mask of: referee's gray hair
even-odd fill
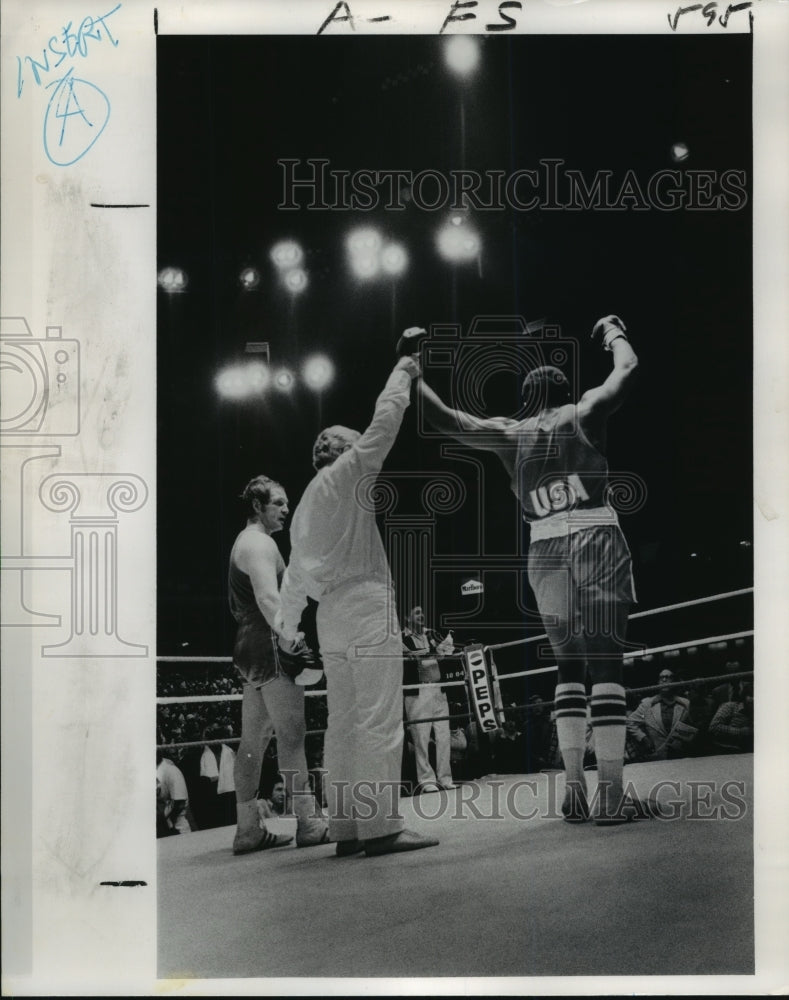
[[[361,437],[360,432],[340,425],[333,425],[320,432],[314,444],[312,453],[313,465],[316,471],[331,464],[343,453],[351,447]]]

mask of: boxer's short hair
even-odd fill
[[[283,489],[281,484],[264,475],[258,475],[249,482],[245,487],[241,495],[241,499],[248,504],[250,511],[254,513],[254,508],[253,501],[258,500],[262,507],[270,503],[272,490],[276,488]]]
[[[529,372],[522,385],[522,398],[525,403],[531,403],[530,410],[536,409],[533,404],[538,403],[540,408],[562,405],[571,401],[571,393],[569,381],[561,370],[554,366],[541,366]]]

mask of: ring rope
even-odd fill
[[[753,676],[753,670],[675,682],[665,685],[654,685],[638,688],[628,688],[627,692],[630,696],[647,694],[665,689],[679,688],[685,690],[689,687],[695,687],[707,685],[721,681],[727,681]],[[164,744],[157,745],[157,750],[193,748],[203,746],[239,743],[241,737],[228,737],[228,738]],[[406,720],[402,721],[404,726],[440,721],[450,721],[460,719],[473,719],[473,713],[468,712]],[[517,711],[535,711],[554,707],[555,701],[541,701],[539,707],[531,704],[512,705],[496,709],[498,716]],[[305,736],[325,734],[325,730],[306,730]],[[224,696],[228,700],[234,696]],[[216,699],[223,696],[212,696]]]
[[[635,651],[624,657],[625,661],[637,656],[642,657],[656,653],[702,645],[708,645],[718,642],[753,636],[753,629],[740,632],[664,646]],[[160,705],[204,703],[226,701],[241,701],[244,695],[235,693],[222,695],[160,696],[156,698],[156,703]],[[507,680],[557,671],[558,667],[554,665],[522,671],[506,673],[495,672],[498,680]],[[465,686],[465,680],[416,683],[403,684],[403,688],[443,688],[453,686]],[[306,697],[326,696],[326,689],[308,689],[304,692]]]
[[[748,587],[737,590],[690,600],[676,604],[633,613],[629,616],[629,620],[651,616],[657,614],[681,609],[715,601],[753,593],[753,587]],[[546,632],[536,636],[495,644],[488,645],[484,647],[486,651],[506,648],[537,641],[548,638]]]
[[[710,645],[714,643],[748,637],[755,635],[752,629],[725,635],[710,637],[657,647],[634,651],[627,654],[624,658],[625,664],[636,657],[643,657],[657,653],[703,645]],[[529,676],[540,673],[555,671],[559,668],[555,664],[551,666],[529,670],[503,674],[499,675],[502,679],[506,679]]]

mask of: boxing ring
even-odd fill
[[[738,753],[625,764],[625,788],[653,805],[653,818],[613,828],[563,823],[560,812],[565,783],[558,769],[531,774],[488,774],[447,790],[398,799],[406,827],[441,839],[438,847],[406,854],[336,858],[334,844],[302,849],[290,847],[233,857],[233,827],[221,827],[158,840],[158,975],[162,979],[408,977],[452,977],[752,975],[754,970],[753,754]],[[646,658],[675,660],[678,653],[713,648],[735,656],[753,636],[753,629],[741,629],[634,650],[628,666]],[[749,596],[747,588],[632,615],[636,619]],[[495,685],[557,669],[550,666],[506,673],[492,664]],[[239,700],[240,694],[157,698],[159,704]],[[683,688],[753,675],[746,671],[693,678],[680,683]],[[285,816],[266,821],[273,833],[295,833],[296,818]],[[487,646],[486,655],[539,641],[542,635]],[[160,657],[161,663],[227,663],[229,658]],[[497,704],[499,720],[515,709],[528,712],[531,706]],[[182,743],[178,747],[234,742],[227,739]],[[587,770],[590,795],[593,799],[597,771]],[[658,690],[654,685],[630,690],[631,695]],[[307,689],[308,697],[323,697],[323,690]]]

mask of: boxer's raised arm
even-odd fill
[[[480,418],[463,411],[447,407],[434,391],[420,378],[417,385],[421,405],[429,423],[439,431],[457,439],[462,443],[469,444],[475,447],[497,451],[506,443],[505,430],[516,422],[504,417]],[[479,440],[469,440],[469,435],[480,435]]]
[[[377,398],[373,417],[367,429],[348,451],[338,458],[333,476],[338,477],[345,468],[351,473],[354,460],[359,460],[364,472],[374,472],[379,470],[392,447],[399,431],[405,410],[409,404],[412,380],[419,375],[419,364],[412,358],[400,358],[388,378],[384,388]],[[354,487],[356,482],[352,473],[351,477]]]
[[[628,392],[634,384],[638,363],[637,357],[627,337],[625,325],[617,316],[608,316],[598,321],[595,325],[592,336],[602,338],[604,349],[611,352],[613,361],[613,370],[601,385],[584,393],[578,405],[578,415],[581,420],[603,420],[621,406]]]

